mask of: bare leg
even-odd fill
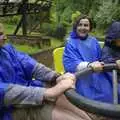
[[[70,103],[64,95],[63,95],[59,97],[56,103],[56,106],[58,106],[63,109],[70,111],[80,117],[86,120],[91,120],[91,118],[87,115],[85,111],[81,110],[75,106]]]
[[[16,120],[51,120],[50,116],[49,115],[49,119],[43,119],[43,117],[41,117],[41,113],[40,110],[42,109],[36,108],[38,109],[34,109],[30,108],[32,109],[19,109],[16,111],[15,112],[13,116],[13,119]],[[55,106],[55,107],[51,113],[52,113],[52,120],[87,120],[85,119],[84,119],[78,116],[70,111],[63,109],[59,107]],[[43,114],[46,115],[46,113]]]
[[[51,103],[49,104],[46,104],[46,107],[40,108],[42,107],[30,108],[26,109],[22,108],[24,109],[19,109],[19,108],[15,110],[14,109],[13,116],[14,120],[51,120],[51,116],[52,118],[52,120],[91,120],[87,114],[83,111],[79,109],[73,105],[66,99],[64,95],[60,97],[57,101],[55,106],[53,105],[52,110],[50,106],[49,108],[49,105],[51,106]],[[46,119],[47,116],[48,119]],[[49,112],[50,111],[52,112]],[[45,116],[45,119],[44,117]]]
[[[71,112],[67,110],[62,109],[59,107],[55,107],[52,113],[52,120],[86,120],[88,119],[84,119]]]

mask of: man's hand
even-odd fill
[[[102,62],[96,61],[91,63],[87,66],[89,67],[93,67],[91,68],[95,71],[102,71],[103,69],[104,63]]]
[[[66,74],[60,76],[57,81],[59,81],[54,87],[46,89],[45,93],[44,94],[44,98],[46,99],[55,98],[59,96],[63,93],[65,93],[63,92],[70,88],[73,88],[76,80],[75,75],[70,73],[66,73]]]
[[[70,73],[66,73],[62,75],[56,79],[56,81],[57,83],[61,81],[62,80],[66,79],[76,81],[75,75]]]
[[[67,73],[59,77],[57,81],[58,81],[58,84],[61,84],[65,89],[74,88],[76,87],[74,87],[75,85],[76,80],[75,75],[74,75],[70,73]]]
[[[120,69],[120,60],[116,60],[116,63],[119,69]]]

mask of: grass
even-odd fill
[[[17,26],[18,25],[15,25],[3,23],[5,30],[5,34],[13,34]],[[20,28],[17,34],[22,34],[22,29]]]
[[[27,45],[16,45],[15,43],[14,47],[18,50],[29,54],[35,53],[39,51],[40,51],[40,49],[36,47],[32,47]]]
[[[45,46],[41,49],[40,49],[37,47],[32,47],[28,45],[22,45],[14,44],[15,48],[20,51],[30,54],[42,51],[42,50],[46,50],[47,49],[56,47],[61,45],[62,44],[61,40],[53,38],[51,38],[51,46]]]
[[[5,34],[13,34],[13,33],[15,30],[16,26],[14,25],[4,24],[5,30]]]

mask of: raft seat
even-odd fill
[[[64,50],[64,47],[58,47],[60,48],[55,48],[53,51],[53,56],[54,66],[54,70],[59,73],[63,74],[65,72],[64,69],[62,59],[63,54]],[[104,42],[99,42],[99,43],[101,47],[102,48],[104,44]]]

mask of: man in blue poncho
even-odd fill
[[[104,47],[103,47],[102,51],[102,55],[101,60],[105,62],[103,63],[117,63],[120,68],[120,21],[114,21],[108,28],[106,32],[105,41]],[[112,81],[112,73],[105,73],[110,77],[107,77],[111,80],[109,81]],[[120,81],[120,71],[117,72],[118,76],[118,81]],[[119,101],[118,101],[120,104],[120,91],[119,89],[119,94],[118,98],[119,96]],[[120,89],[120,85],[119,83],[119,87]]]
[[[21,52],[18,52],[12,45],[8,44],[4,45],[5,41],[4,29],[2,24],[0,24],[0,120],[12,120],[10,119],[19,120],[63,120],[61,119],[68,120],[90,120],[88,116],[83,113],[81,116],[80,116],[74,112],[79,110],[74,109],[75,111],[72,111],[73,106],[72,108],[71,106],[71,111],[66,108],[66,109],[61,108],[59,105],[59,108],[56,104],[55,98],[59,97],[64,91],[72,87],[73,87],[73,83],[75,82],[75,76],[72,74],[68,73],[64,75],[61,76],[54,71],[39,63],[27,55]],[[52,83],[57,84],[53,86],[55,87],[48,88],[40,87],[44,85],[40,81],[45,82],[46,82],[50,84]],[[39,106],[34,109],[30,108],[24,110],[24,107],[30,107],[35,106]],[[18,107],[21,107],[21,113],[18,112],[20,112]],[[35,80],[33,82],[32,80],[33,76]]]
[[[73,26],[73,33],[72,31],[65,46],[65,48],[63,58],[63,62],[66,72],[70,72],[73,73],[75,72],[83,69],[90,66],[95,70],[93,71],[101,71],[103,66],[104,65],[100,62],[99,61],[101,57],[101,49],[97,39],[94,37],[89,35],[88,33],[91,31],[92,27],[92,23],[90,19],[86,16],[81,16],[83,17],[79,17],[75,22]],[[95,73],[90,75],[89,75],[82,78],[78,78],[80,79],[76,81],[76,91],[80,94],[90,99],[99,100],[97,101],[111,102],[109,103],[113,102],[112,95],[112,84],[109,80],[105,74],[99,73]]]
[[[112,23],[109,27],[106,32],[105,41],[104,48],[103,46],[102,52],[102,56],[101,60],[105,62],[106,63],[115,63],[116,61],[116,60],[120,59],[120,22],[118,21],[116,21]]]

